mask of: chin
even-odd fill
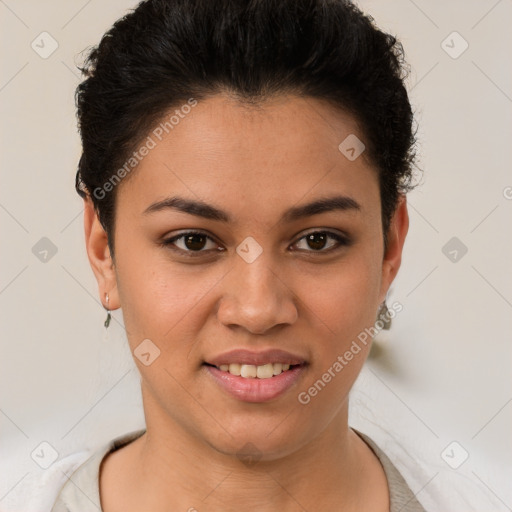
[[[204,439],[213,449],[222,454],[238,458],[243,462],[252,461],[270,461],[282,458],[296,451],[309,441],[304,438],[306,434],[305,429],[297,429],[296,421],[291,421],[284,415],[271,421],[263,419],[259,420],[253,416],[252,420],[237,423],[237,425],[225,425],[227,432],[221,427],[216,436],[213,432],[204,433]]]

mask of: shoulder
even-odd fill
[[[89,510],[96,512],[101,509],[99,498],[99,487],[98,483],[99,469],[102,460],[106,454],[123,446],[143,434],[146,429],[140,429],[117,437],[101,444],[98,448],[76,452],[59,459],[47,469],[28,473],[2,502],[2,512],[18,512],[22,510],[30,512],[85,512]]]
[[[354,429],[352,429],[370,448],[380,461],[385,473],[388,485],[390,501],[390,512],[397,512],[406,509],[410,512],[426,512],[424,508],[404,478],[387,455],[372,438]]]
[[[471,466],[462,466],[455,470],[438,457],[442,449],[435,443],[430,444],[406,441],[400,443],[390,435],[378,435],[372,432],[372,438],[356,430],[374,451],[381,461],[387,476],[391,494],[400,494],[404,492],[410,497],[414,497],[422,508],[417,509],[429,512],[444,512],[448,510],[456,512],[481,512],[485,510],[504,510],[503,505],[475,475],[471,470]],[[404,506],[404,510],[418,510],[409,508]]]
[[[68,480],[69,476],[73,473],[92,455],[91,451],[85,450],[71,454],[60,459],[55,462],[47,469],[35,470],[25,475],[22,479],[2,501],[2,511],[15,511],[24,510],[32,512],[49,512],[52,508],[59,493]]]

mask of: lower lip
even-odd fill
[[[265,402],[274,399],[283,394],[298,381],[305,368],[305,365],[298,365],[278,375],[267,379],[251,378],[246,378],[234,375],[228,372],[222,371],[216,367],[205,365],[205,367],[209,373],[222,388],[234,397],[242,401],[249,402]]]

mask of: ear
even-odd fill
[[[380,297],[380,304],[384,301],[389,288],[397,274],[401,264],[402,252],[409,226],[409,219],[407,207],[406,196],[402,194],[400,196],[398,204],[390,223],[388,237],[388,246],[382,264],[382,273]]]
[[[109,294],[108,310],[114,310],[120,307],[117,286],[116,274],[108,245],[108,237],[103,227],[100,222],[92,201],[88,195],[84,200],[84,219],[85,241],[89,262],[97,280],[101,302],[106,309],[107,303],[105,297],[105,293]]]

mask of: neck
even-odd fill
[[[146,433],[132,444],[130,460],[123,466],[134,468],[125,479],[127,494],[115,497],[114,503],[126,503],[120,510],[151,510],[155,512],[172,510],[221,512],[244,509],[266,512],[284,512],[325,509],[332,510],[341,508],[345,511],[366,509],[368,497],[364,491],[372,483],[382,490],[382,483],[387,488],[382,469],[369,449],[348,426],[348,403],[343,404],[339,412],[324,430],[310,442],[292,453],[270,460],[261,459],[245,463],[236,455],[222,453],[164,414],[154,414],[159,409],[153,404],[145,409],[154,413],[146,418]],[[373,510],[381,510],[382,492]]]

